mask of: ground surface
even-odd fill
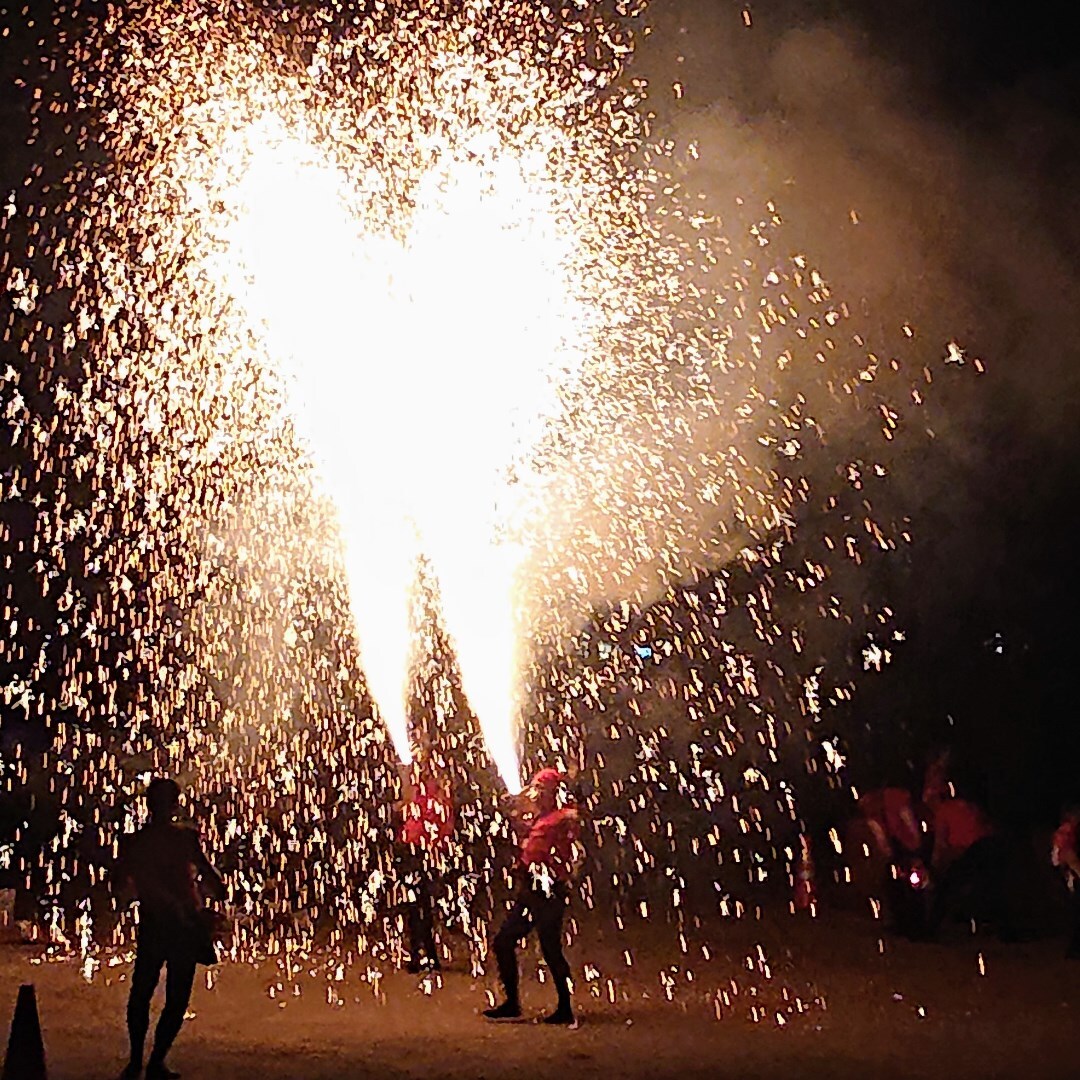
[[[459,960],[443,976],[441,986],[366,961],[340,972],[323,957],[309,957],[290,978],[278,964],[221,966],[210,990],[202,968],[191,1012],[169,1062],[187,1078],[322,1080],[328,1078],[668,1077],[987,1077],[1062,1078],[1080,1075],[1080,963],[1063,961],[1060,939],[1007,946],[957,929],[944,944],[914,945],[880,936],[878,926],[853,914],[817,918],[722,921],[690,932],[685,956],[675,935],[651,920],[628,923],[623,934],[584,930],[572,948],[580,1029],[556,1031],[532,1024],[490,1025],[476,1015],[488,1002],[489,979],[473,979]],[[116,1076],[123,1063],[127,964],[103,965],[88,982],[78,962],[43,959],[40,949],[0,945],[0,1020],[6,1032],[19,982],[35,983],[51,1080],[95,1080]],[[532,1016],[550,1006],[550,987],[537,984],[535,956],[525,955],[524,1003]]]

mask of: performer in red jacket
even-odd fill
[[[579,826],[578,810],[570,805],[559,806],[558,792],[563,778],[556,769],[541,769],[533,778],[517,811],[515,828],[520,840],[518,865],[521,881],[514,904],[495,937],[493,946],[505,995],[503,1003],[483,1013],[490,1020],[516,1019],[521,1016],[517,946],[533,928],[537,931],[543,957],[551,973],[557,994],[557,1009],[543,1020],[547,1024],[570,1025],[574,1023],[569,984],[569,966],[562,950],[562,934]]]
[[[406,970],[418,974],[422,969],[439,970],[441,966],[434,933],[433,893],[442,876],[455,827],[455,810],[448,784],[433,766],[429,755],[419,755],[403,777],[402,819],[398,838],[398,865],[404,890],[410,954]]]

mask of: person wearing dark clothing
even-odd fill
[[[1074,805],[1066,809],[1061,824],[1054,834],[1052,849],[1052,863],[1063,872],[1068,893],[1071,916],[1071,934],[1065,957],[1072,959],[1080,959],[1080,844],[1077,839],[1080,828],[1080,806]]]
[[[114,877],[116,888],[133,890],[140,906],[135,958],[127,1009],[127,1020],[130,1042],[130,1060],[122,1075],[127,1080],[141,1075],[151,1003],[163,966],[166,970],[166,996],[146,1070],[147,1080],[158,1080],[178,1076],[165,1065],[165,1058],[181,1028],[191,995],[197,962],[213,962],[211,942],[201,915],[202,904],[200,880],[213,897],[224,899],[224,883],[205,857],[197,832],[174,821],[179,803],[179,788],[173,780],[161,778],[151,781],[146,794],[149,816],[147,825],[122,839]]]
[[[930,935],[935,934],[948,914],[962,914],[971,918],[982,918],[992,922],[1002,940],[1015,940],[1016,934],[1005,886],[1007,860],[1002,843],[981,809],[966,799],[957,797],[942,800],[935,813],[932,865],[935,881],[929,926]]]
[[[492,1020],[516,1019],[521,1016],[517,946],[534,928],[537,932],[543,957],[552,976],[557,995],[557,1008],[543,1022],[555,1025],[572,1025],[575,1021],[569,987],[570,969],[563,952],[562,935],[579,828],[578,811],[572,806],[557,806],[562,775],[554,769],[543,769],[533,778],[526,796],[529,807],[522,811],[515,825],[520,841],[518,862],[521,881],[514,903],[494,939],[493,946],[505,998],[501,1004],[484,1012],[485,1017]]]
[[[398,857],[399,871],[406,894],[406,913],[410,955],[407,968],[411,973],[418,973],[424,968],[438,971],[441,967],[434,931],[433,893],[437,887],[455,825],[454,805],[448,789],[426,765],[418,763],[414,768],[414,775],[405,779],[405,798],[402,804],[402,822],[398,840]]]

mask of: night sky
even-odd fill
[[[1052,818],[1059,799],[1080,785],[1075,684],[1079,589],[1072,506],[1080,486],[1078,359],[1074,327],[1080,296],[1075,274],[1080,243],[1080,130],[1076,122],[1080,69],[1074,44],[1062,28],[1065,4],[1015,5],[929,0],[778,0],[749,6],[753,26],[744,26],[741,5],[709,0],[657,0],[652,16],[657,29],[635,60],[643,69],[684,79],[691,125],[738,117],[741,150],[791,176],[792,226],[824,253],[821,263],[850,293],[861,288],[883,318],[895,313],[950,330],[987,367],[986,377],[937,408],[943,419],[920,498],[910,576],[898,601],[910,634],[890,671],[866,684],[857,708],[890,721],[879,726],[883,751],[918,757],[931,744],[949,742],[987,785],[987,797],[1002,816],[1033,822]],[[38,150],[25,149],[30,89],[14,84],[20,74],[30,83],[40,75],[31,34],[0,40],[0,186],[13,189]],[[859,205],[875,250],[846,234],[840,214],[846,205]],[[914,243],[901,254],[890,242],[890,227]],[[753,195],[754,176],[737,177]]]

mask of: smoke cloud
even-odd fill
[[[927,408],[909,421],[925,428],[927,445],[893,462],[890,500],[923,527],[921,566],[935,569],[926,597],[940,587],[975,596],[1014,554],[1013,521],[1051,494],[1040,490],[1069,454],[1077,419],[1078,379],[1069,329],[1080,295],[1072,267],[1076,241],[1075,192],[1057,181],[1075,155],[1075,136],[1060,115],[1025,86],[997,92],[975,116],[938,97],[925,70],[886,58],[862,28],[831,22],[791,27],[744,24],[741,8],[684,2],[652,9],[652,32],[640,41],[628,77],[648,80],[653,141],[673,144],[667,162],[686,199],[717,220],[710,240],[727,249],[735,272],[754,261],[747,278],[770,263],[747,245],[756,219],[772,204],[783,224],[770,241],[777,266],[803,253],[821,272],[836,303],[844,303],[870,354],[897,359],[907,388],[923,366],[939,370],[946,356],[986,375],[933,388]],[[767,504],[769,462],[744,426],[741,438],[733,411],[746,396],[746,369],[713,381],[721,409],[709,417],[689,412],[680,437],[653,459],[657,476],[676,488],[689,480],[683,463],[735,441]],[[673,513],[665,563],[713,569],[760,535],[735,520],[729,490],[682,521]],[[623,557],[594,567],[591,602],[631,592],[647,603],[665,580],[656,563]],[[857,437],[847,401],[819,393],[815,408],[833,446]],[[625,557],[629,541],[607,513],[599,524],[583,511],[577,517]],[[813,396],[818,385],[795,369],[774,379],[774,389]],[[867,358],[849,345],[830,360],[838,383]],[[620,497],[629,521],[643,519],[632,479],[624,479]],[[622,432],[628,442],[649,451],[651,417],[639,430]],[[842,461],[825,454],[830,470]],[[776,333],[773,354],[786,340]]]

